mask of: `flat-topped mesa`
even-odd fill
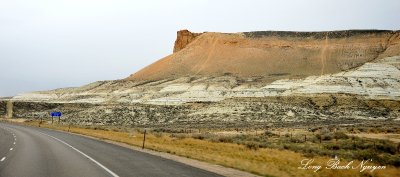
[[[356,30],[309,32],[267,31],[232,33],[217,33],[213,32],[201,33],[192,33],[187,30],[178,31],[174,49],[174,53],[161,59],[126,78],[128,80],[144,81],[183,77],[187,76],[216,77],[228,74],[243,79],[253,77],[260,78],[267,83],[280,79],[295,78],[304,78],[308,76],[336,73],[358,67],[366,63],[379,58],[400,55],[400,31],[380,30]]]
[[[326,38],[332,39],[339,38],[346,38],[363,35],[372,35],[393,34],[399,31],[383,30],[341,30],[339,31],[327,31],[309,32],[305,31],[305,32],[283,31],[263,31],[243,32],[243,33],[246,37],[251,38],[275,37],[283,37],[302,38],[324,39]]]
[[[177,38],[175,42],[173,53],[174,51],[174,53],[179,51],[184,48],[190,43],[198,36],[202,34],[203,33],[193,33],[186,29],[185,29],[177,32]]]

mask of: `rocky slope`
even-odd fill
[[[62,111],[68,120],[82,124],[148,125],[185,124],[204,125],[231,125],[249,122],[257,123],[304,121],[340,121],[372,119],[400,119],[400,33],[396,31],[367,31],[303,32],[255,32],[231,34],[217,33],[192,33],[185,30],[178,32],[173,54],[164,58],[123,80],[107,81],[100,81],[76,88],[68,88],[20,94],[6,101],[13,101],[13,117],[48,117],[48,112],[56,110]],[[8,113],[5,101],[0,103],[0,115]]]
[[[260,32],[250,32],[229,34],[225,33],[214,33],[210,32],[199,34],[193,34],[188,31],[178,32],[178,36],[176,44],[188,44],[186,45],[175,45],[176,52],[131,75],[127,80],[157,80],[169,78],[176,78],[188,76],[212,76],[216,77],[226,75],[230,75],[241,78],[256,77],[261,77],[263,81],[270,82],[278,79],[293,78],[302,78],[313,75],[318,75],[334,73],[346,70],[360,66],[365,63],[376,59],[400,54],[400,31],[354,30],[349,31],[313,32],[276,32],[272,31]]]
[[[18,101],[41,101],[63,103],[133,103],[160,104],[181,104],[189,102],[199,102],[220,101],[228,98],[243,97],[266,97],[277,96],[310,95],[318,96],[318,94],[346,94],[362,96],[366,99],[385,100],[400,100],[400,56],[388,57],[371,62],[366,63],[359,67],[350,70],[337,73],[312,76],[302,79],[283,79],[275,81],[269,84],[264,84],[256,78],[250,78],[245,80],[232,76],[208,77],[183,77],[176,79],[165,79],[157,81],[126,81],[122,80],[112,81],[101,81],[77,88],[58,89],[52,91],[36,92],[17,95],[11,100]]]

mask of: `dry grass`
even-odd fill
[[[366,138],[377,139],[387,140],[392,141],[398,143],[400,143],[400,136],[399,134],[389,133],[360,133],[358,134],[349,134],[350,136],[354,136]]]
[[[155,134],[150,134],[146,135],[146,148],[158,151],[165,152],[181,156],[208,162],[238,169],[260,175],[267,176],[350,176],[369,176],[369,175],[386,177],[400,176],[400,171],[398,168],[390,167],[384,170],[375,170],[373,174],[361,173],[356,170],[325,170],[323,169],[316,173],[310,170],[302,170],[298,169],[301,160],[306,158],[302,154],[286,150],[281,150],[265,148],[261,148],[257,150],[252,150],[243,145],[228,143],[221,143],[182,137],[173,137],[160,133]],[[86,135],[102,139],[110,140],[136,146],[142,146],[143,134],[138,132],[125,132],[85,128],[72,126],[69,132]],[[69,129],[67,125],[56,125],[42,124],[41,127],[65,131]],[[324,164],[330,159],[327,157],[320,157],[314,157],[317,164]],[[38,122],[27,122],[26,124],[33,126],[38,126]]]

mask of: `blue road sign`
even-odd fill
[[[55,116],[59,117],[63,114],[61,112],[51,112],[51,115],[52,117]]]

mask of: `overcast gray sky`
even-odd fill
[[[145,66],[171,53],[177,30],[186,29],[196,32],[210,31],[225,32],[232,32],[278,30],[313,31],[353,29],[387,29],[396,30],[400,29],[400,0],[278,0],[274,1],[262,0],[155,0],[138,1],[126,0],[0,0],[0,96],[10,96],[23,92],[53,89],[63,87],[80,86],[94,81],[118,79],[124,78]]]

